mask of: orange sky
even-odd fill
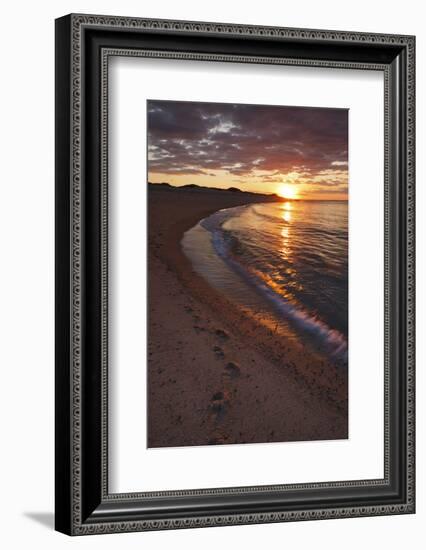
[[[241,190],[264,193],[276,193],[287,198],[315,200],[346,200],[348,196],[348,121],[347,110],[310,108],[162,101],[148,101],[148,180],[153,183],[167,182],[177,186],[194,183],[202,186],[223,188],[237,187]]]

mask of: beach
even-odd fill
[[[181,245],[184,233],[204,218],[221,209],[259,202],[276,201],[277,197],[209,189],[179,189],[150,184],[148,197],[148,447],[159,447],[344,439],[348,437],[348,391],[347,370],[328,362],[324,355],[298,343],[287,339],[256,319],[211,286],[193,268]]]

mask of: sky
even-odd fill
[[[195,102],[184,102],[149,100],[147,105],[148,129],[148,181],[155,183],[165,182],[179,186],[187,184],[224,188],[237,187],[241,190],[264,193],[277,193],[285,198],[319,200],[346,200],[348,192],[348,110],[340,109]]]

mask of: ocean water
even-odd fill
[[[221,210],[206,218],[185,234],[182,243],[183,249],[197,271],[212,285],[260,321],[291,338],[320,350],[340,363],[347,364],[348,346],[348,204],[342,201],[291,201],[285,202],[261,203]]]

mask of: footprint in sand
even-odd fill
[[[214,394],[211,401],[211,406],[212,410],[213,410],[219,413],[219,412],[223,412],[226,406],[226,401],[227,401],[224,393],[220,391]]]
[[[229,394],[225,391],[218,391],[212,396],[209,407],[212,413],[211,419],[215,425],[223,420],[227,410],[229,402]]]
[[[223,340],[227,340],[229,339],[229,335],[225,330],[221,329],[217,329],[215,330],[215,334],[219,339]]]
[[[228,362],[225,367],[225,374],[229,376],[231,378],[236,378],[240,376],[241,371],[240,367],[237,363],[233,362]]]
[[[222,348],[218,346],[214,346],[213,348],[213,352],[215,353],[216,358],[220,359],[224,359],[225,355],[225,354]]]

